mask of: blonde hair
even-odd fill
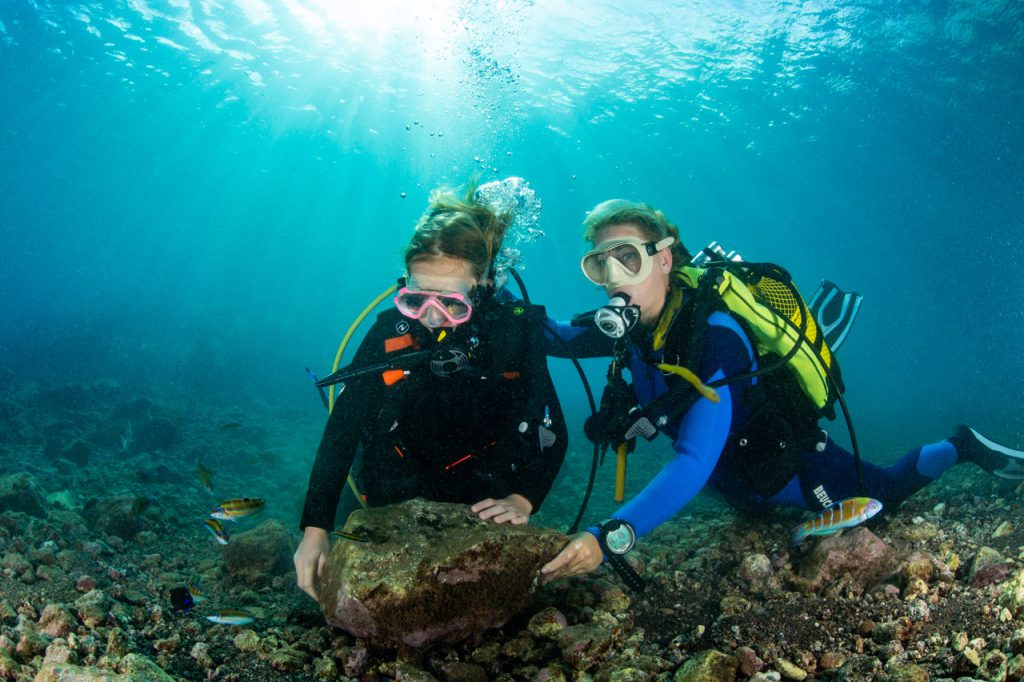
[[[620,199],[612,199],[600,203],[589,212],[583,223],[585,240],[593,242],[595,235],[604,228],[627,224],[636,226],[646,238],[652,241],[658,241],[667,236],[675,237],[675,241],[671,247],[674,262],[678,264],[690,262],[692,256],[681,241],[677,227],[667,219],[663,212],[647,204]]]
[[[435,189],[431,194],[427,210],[417,223],[413,236],[403,252],[407,270],[412,263],[438,256],[447,256],[468,262],[477,281],[484,281],[492,278],[494,261],[500,251],[505,234],[512,220],[511,212],[498,213],[491,205],[476,198],[477,183],[471,180],[462,198],[458,197],[453,189]]]

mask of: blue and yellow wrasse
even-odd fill
[[[198,578],[196,577],[192,577],[187,580],[186,587],[190,596],[191,596],[194,603],[198,604],[206,599],[205,592],[202,587]]]
[[[793,532],[792,541],[793,546],[799,545],[808,536],[824,536],[833,534],[841,530],[861,524],[877,514],[882,508],[882,503],[872,498],[864,497],[856,497],[842,500],[830,506],[813,519],[796,527]]]
[[[248,516],[257,514],[263,511],[265,507],[265,501],[261,498],[241,498],[237,499],[226,500],[222,502],[210,512],[210,516],[215,519],[228,520],[235,520],[240,517]]]
[[[221,522],[213,518],[205,519],[205,524],[214,536],[218,543],[223,545],[227,545],[229,541],[228,533],[221,523]]]
[[[254,621],[255,617],[250,613],[241,609],[223,608],[225,609],[219,609],[206,616],[206,619],[214,623],[232,625],[245,625]]]

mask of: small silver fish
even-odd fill
[[[245,625],[251,623],[255,620],[255,616],[249,612],[239,609],[223,608],[225,609],[219,609],[206,616],[206,619],[214,623],[232,625]]]

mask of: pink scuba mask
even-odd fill
[[[408,287],[402,287],[394,298],[394,302],[398,310],[404,315],[412,319],[419,320],[425,315],[428,309],[433,309],[441,314],[448,324],[442,326],[455,326],[470,320],[473,308],[466,295],[456,292],[446,292],[416,289]]]

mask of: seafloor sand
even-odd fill
[[[324,625],[315,604],[295,588],[288,545],[266,543],[266,555],[235,556],[230,563],[202,523],[216,499],[245,496],[266,497],[266,513],[228,528],[237,535],[276,518],[293,537],[322,415],[262,408],[241,412],[189,402],[139,398],[113,383],[92,386],[12,387],[0,404],[0,487],[23,486],[0,500],[0,679],[25,680],[183,680],[445,679],[630,680],[833,679],[850,680],[1021,679],[1024,671],[1023,587],[1024,522],[1019,488],[964,465],[896,509],[886,509],[870,530],[896,553],[900,565],[891,577],[868,583],[840,572],[813,592],[807,575],[817,539],[791,555],[788,529],[802,517],[793,511],[752,519],[704,497],[638,545],[633,557],[653,586],[642,597],[631,596],[608,571],[547,586],[524,615],[465,644],[418,651],[377,650]],[[582,451],[553,493],[539,522],[571,520],[586,478]],[[186,614],[174,614],[166,594],[192,576],[199,576],[209,598]],[[202,617],[219,607],[248,608],[258,619],[245,627],[214,625]],[[85,502],[121,497],[128,524],[84,513]],[[214,497],[201,488],[195,473],[197,457],[214,471]],[[586,519],[593,522],[612,508],[601,488]],[[151,500],[138,519],[132,517],[130,501],[141,496]]]

